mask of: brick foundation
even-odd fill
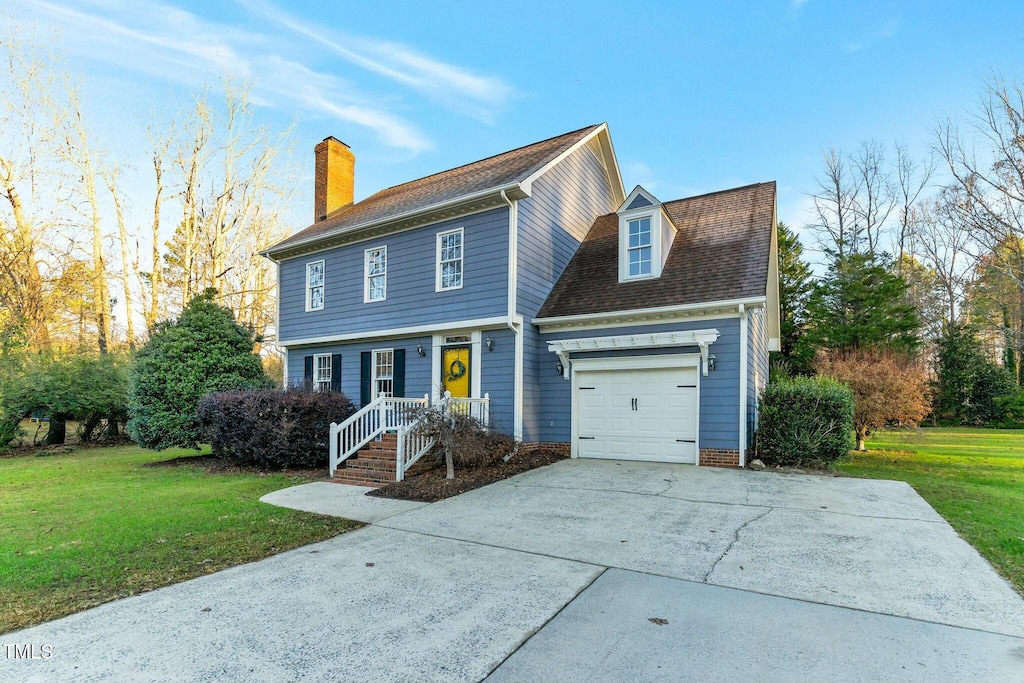
[[[727,449],[710,449],[701,448],[699,456],[699,464],[702,466],[707,466],[729,468],[739,468],[739,451]]]
[[[571,449],[569,443],[555,442],[530,442],[528,443],[521,443],[519,447],[519,452],[526,453],[541,449],[548,449],[563,453],[565,457],[569,457]]]

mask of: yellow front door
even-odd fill
[[[443,391],[449,391],[452,397],[461,398],[470,398],[470,347],[446,347],[442,349],[441,358],[441,374]]]

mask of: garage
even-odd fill
[[[652,359],[605,359],[574,363],[574,389],[575,455],[579,457],[697,464],[698,442],[699,374],[696,360],[686,357],[667,360],[665,356]]]

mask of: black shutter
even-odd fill
[[[305,356],[304,361],[304,387],[308,390],[313,388],[313,363],[314,359],[313,356]]]
[[[360,395],[361,405],[365,406],[371,402],[371,365],[372,361],[371,352],[361,352],[361,359],[360,388]]]
[[[405,349],[395,349],[393,359],[393,392],[395,397],[405,397]]]
[[[332,362],[331,391],[337,393],[341,393],[342,354],[332,354]]]

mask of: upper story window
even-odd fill
[[[618,209],[619,231],[619,283],[660,277],[672,248],[677,229],[660,201],[638,185]]]
[[[387,276],[387,246],[365,250],[364,256],[364,302],[377,302],[386,300]]]
[[[332,358],[331,354],[314,354],[314,366],[313,387],[314,391],[322,392],[331,390],[332,376]]]
[[[651,216],[628,221],[628,273],[630,277],[646,276],[651,274]]]
[[[306,264],[306,288],[305,311],[314,311],[323,310],[325,297],[325,260],[320,260]]]
[[[437,237],[437,254],[436,291],[459,289],[463,286],[463,247],[464,231],[462,227],[451,231],[439,233]]]

